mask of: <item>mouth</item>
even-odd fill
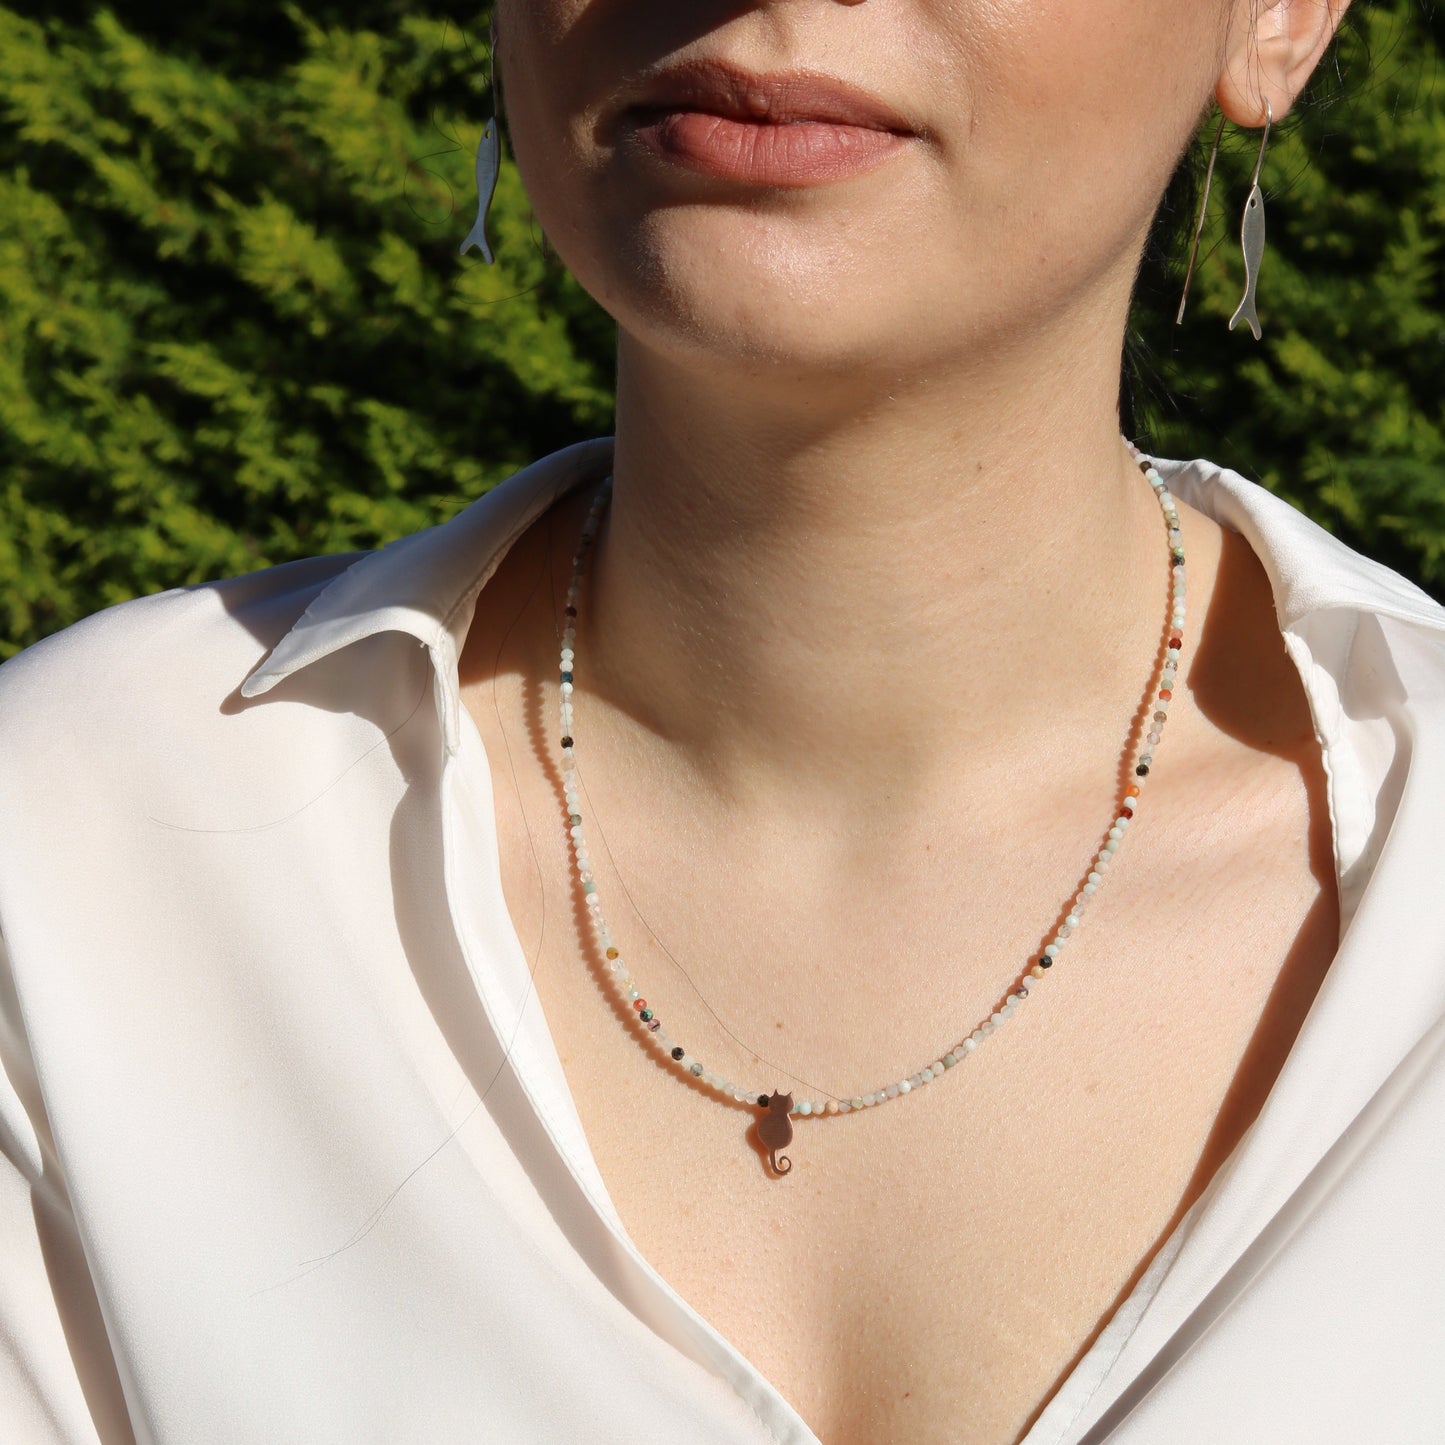
[[[829,75],[806,71],[755,74],[722,61],[698,60],[671,67],[647,81],[621,115],[623,125],[653,157],[703,174],[761,185],[803,187],[841,179],[875,167],[918,136],[908,121],[880,98]]]

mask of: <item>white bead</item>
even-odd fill
[[[912,1085],[908,1079],[904,1079],[899,1082],[896,1088],[897,1094],[905,1094],[911,1091]]]

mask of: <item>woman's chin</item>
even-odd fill
[[[802,400],[815,407],[820,398],[856,404],[853,389],[871,387],[879,376],[893,377],[908,361],[893,355],[889,337],[862,329],[846,332],[820,325],[816,317],[800,318],[791,326],[787,317],[706,316],[664,316],[654,313],[645,317],[626,317],[620,322],[622,366],[634,365],[645,356],[677,375],[688,375],[712,388],[747,390],[761,387],[760,400],[786,404]]]
[[[851,371],[896,345],[898,308],[889,306],[883,289],[856,273],[856,258],[847,266],[826,255],[760,253],[744,244],[727,249],[710,243],[650,251],[623,294],[606,297],[606,306],[622,329],[653,350],[683,361],[827,372]]]

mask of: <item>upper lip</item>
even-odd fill
[[[915,130],[902,116],[879,97],[835,77],[818,72],[796,70],[759,74],[720,59],[695,59],[674,64],[647,77],[629,97],[629,111],[656,111],[692,109],[729,117],[774,124],[814,121],[912,134]]]

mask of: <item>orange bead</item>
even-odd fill
[[[609,959],[615,959],[620,956],[618,950],[614,947],[610,947],[606,949],[606,957]]]
[[[1170,700],[1172,697],[1172,691],[1168,689],[1163,689],[1158,695],[1161,700]]]
[[[647,1008],[647,1003],[645,999],[640,998],[635,1000],[633,1005],[636,1010],[641,1011]]]
[[[1126,796],[1139,796],[1141,790],[1135,785],[1131,785],[1126,791]]]

